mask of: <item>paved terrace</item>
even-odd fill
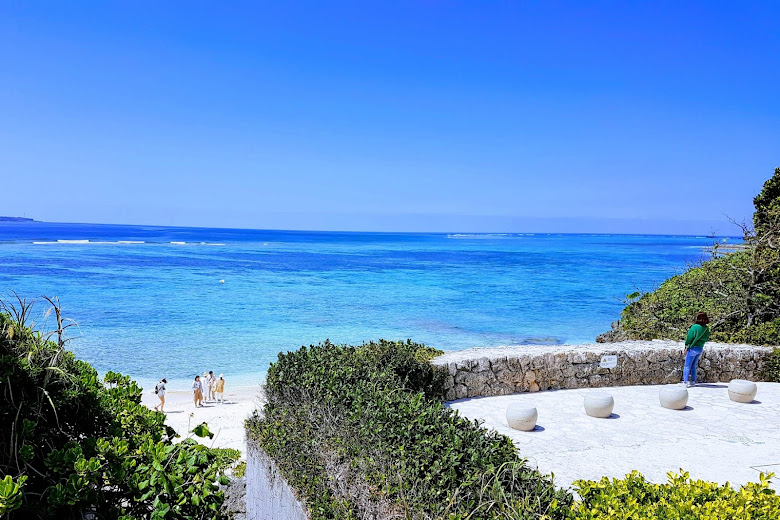
[[[448,405],[465,417],[484,421],[484,426],[511,438],[522,455],[543,473],[554,473],[556,483],[564,488],[579,478],[597,480],[603,476],[622,477],[635,468],[653,482],[665,482],[667,472],[682,469],[690,472],[692,478],[736,485],[758,480],[759,471],[778,473],[771,487],[780,491],[780,383],[759,382],[756,400],[750,404],[735,403],[729,400],[726,383],[711,383],[689,389],[688,408],[678,411],[662,408],[658,401],[659,386],[626,386],[599,388],[615,397],[613,418],[601,419],[586,416],[583,406],[584,396],[593,389],[557,390],[451,401]],[[505,414],[507,406],[514,402],[528,403],[537,407],[539,417],[536,430],[530,432],[517,431],[507,425]]]

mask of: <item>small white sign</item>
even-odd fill
[[[618,355],[606,355],[601,358],[600,364],[600,368],[604,368],[609,369],[617,367]]]

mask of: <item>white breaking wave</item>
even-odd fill
[[[89,239],[71,240],[67,240],[59,239],[58,238],[57,243],[79,244],[85,244],[89,243]]]
[[[463,239],[483,239],[498,238],[509,237],[513,235],[506,233],[459,233],[457,234],[448,234],[446,238]]]

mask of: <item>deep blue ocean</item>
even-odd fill
[[[28,299],[44,295],[60,297],[64,315],[78,322],[70,348],[101,371],[116,370],[146,382],[166,376],[171,380],[184,380],[210,369],[227,377],[250,384],[260,377],[279,352],[326,340],[347,344],[380,338],[412,339],[443,350],[515,344],[554,344],[591,342],[619,316],[624,296],[636,290],[650,290],[666,278],[685,269],[687,263],[703,258],[713,238],[681,236],[529,234],[418,234],[311,232],[42,223],[0,223],[0,291],[7,302],[15,291]],[[34,314],[38,324],[45,325],[41,303]]]

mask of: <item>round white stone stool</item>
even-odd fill
[[[614,399],[609,393],[596,391],[587,394],[584,399],[584,406],[586,414],[592,417],[602,418],[606,418],[610,416],[614,407]]]
[[[757,393],[757,385],[751,381],[735,379],[729,383],[728,390],[729,398],[733,401],[743,403],[749,403],[753,401]]]
[[[659,396],[660,403],[662,407],[675,410],[681,410],[685,408],[689,397],[688,389],[676,386],[665,386],[660,389]]]
[[[533,406],[526,405],[521,403],[512,403],[507,408],[506,413],[506,417],[508,425],[516,430],[525,431],[530,431],[535,428],[538,416],[537,409]]]

